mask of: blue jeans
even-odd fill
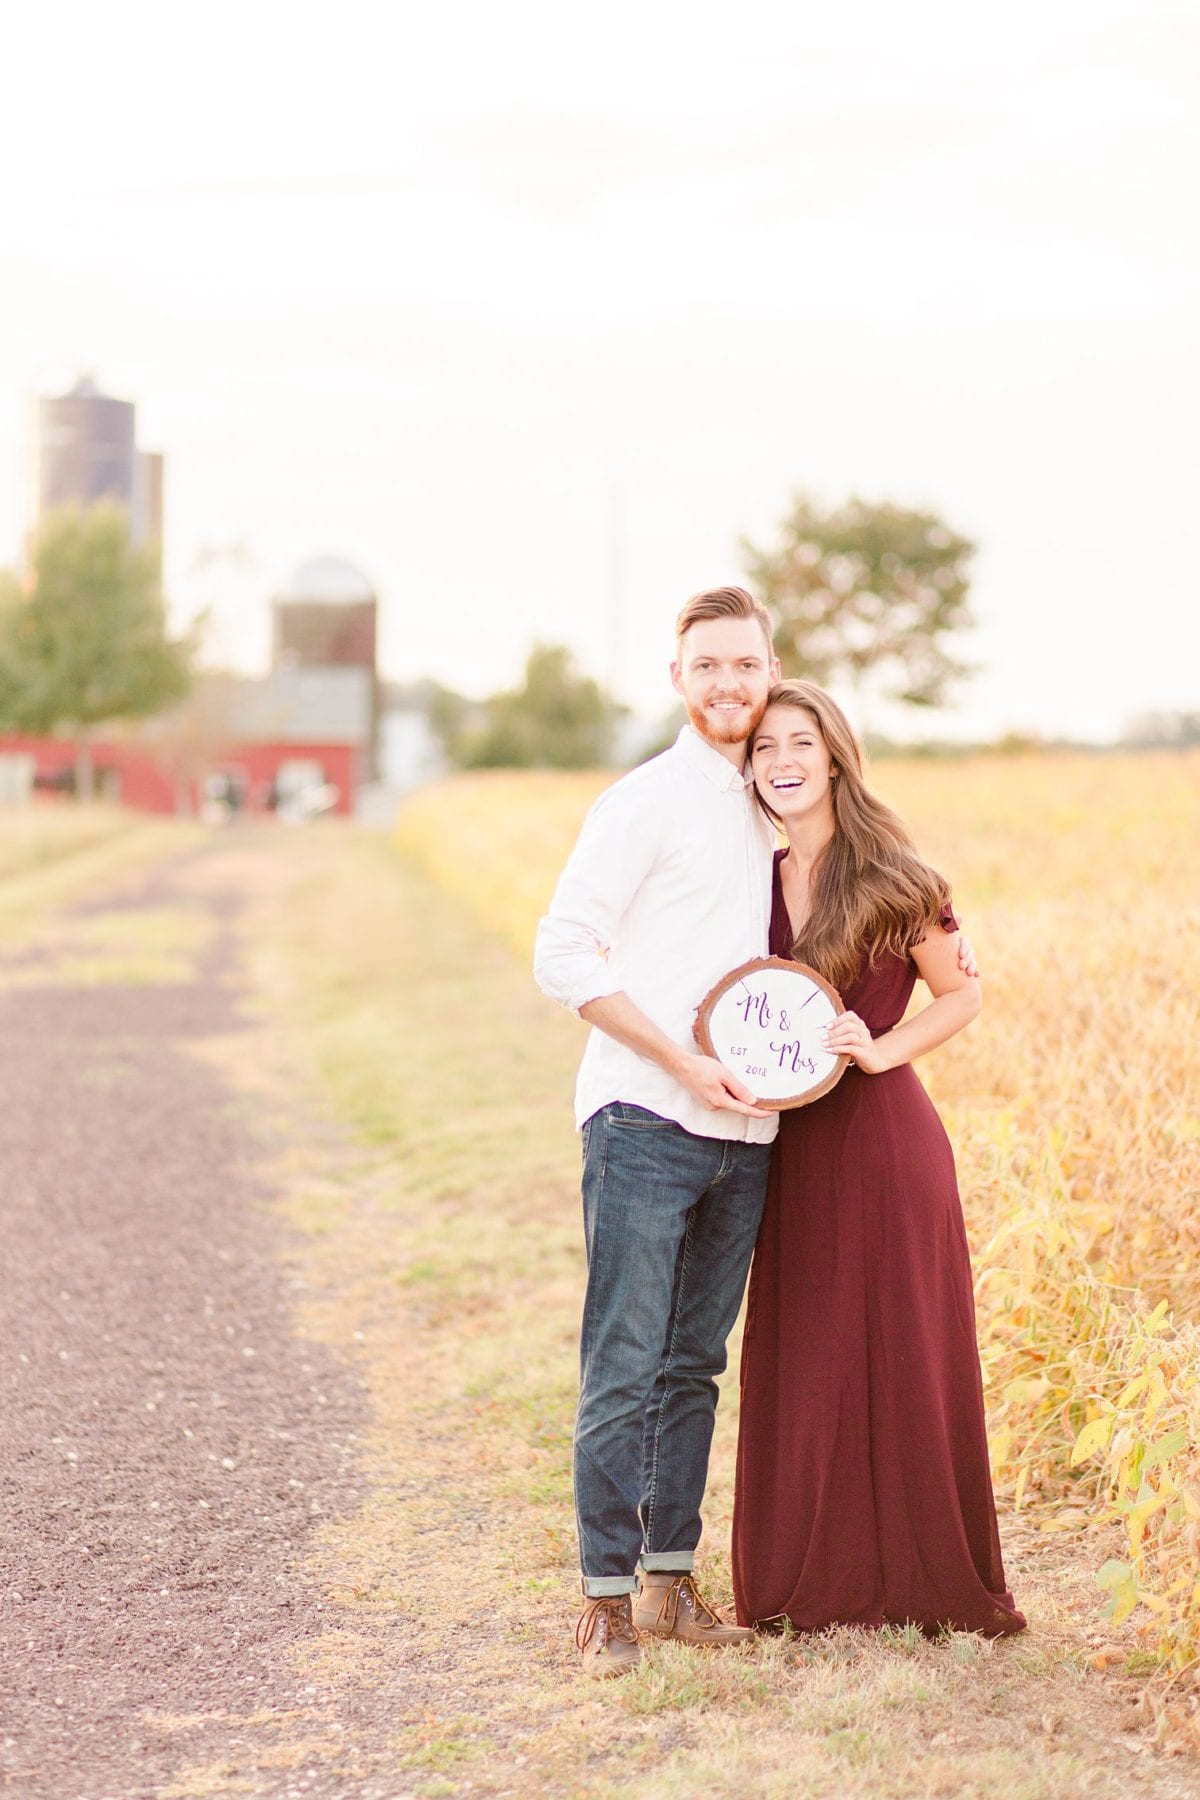
[[[717,1403],[716,1379],[726,1368],[726,1341],[737,1317],[764,1201],[771,1146],[700,1137],[638,1106],[616,1102],[599,1110],[584,1126],[583,1199],[588,1268],[581,1343],[581,1392],[574,1439],[574,1478],[584,1592],[592,1597],[633,1591],[638,1561],[648,1570],[689,1570],[701,1532],[700,1514]]]

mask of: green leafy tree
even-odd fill
[[[463,766],[581,768],[605,765],[613,753],[615,730],[624,709],[612,702],[595,681],[574,672],[569,651],[564,646],[536,645],[527,659],[523,687],[491,696],[482,703],[482,723],[463,739],[460,752]]]
[[[9,572],[0,576],[0,726],[32,733],[67,732],[76,740],[76,794],[88,798],[92,791],[91,736],[101,723],[150,715],[189,691],[192,643],[168,641],[164,608],[153,554],[130,547],[126,514],[118,506],[104,505],[85,511],[65,509],[46,515],[32,545],[28,577],[22,582]]]
[[[1166,711],[1145,713],[1131,720],[1123,734],[1123,743],[1140,748],[1184,748],[1200,744],[1200,712]]]
[[[858,690],[869,677],[877,679],[887,697],[922,707],[942,704],[953,681],[970,672],[970,666],[951,656],[948,640],[973,623],[968,607],[969,564],[976,547],[932,513],[854,499],[827,511],[800,495],[780,528],[776,547],[764,550],[743,539],[741,547],[749,577],[775,619],[778,653],[785,673],[826,683],[844,678]]]
[[[424,705],[425,717],[432,732],[439,742],[448,763],[455,767],[463,766],[472,731],[472,723],[479,709],[477,704],[439,683],[430,683]]]

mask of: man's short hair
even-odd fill
[[[703,620],[725,618],[742,618],[756,620],[763,632],[769,656],[774,656],[772,622],[767,609],[746,590],[735,586],[726,586],[699,592],[690,598],[679,613],[676,624],[676,643],[680,645],[684,635],[691,626]]]

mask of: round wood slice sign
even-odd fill
[[[703,1051],[719,1060],[750,1087],[763,1107],[780,1110],[808,1104],[830,1090],[841,1077],[850,1058],[834,1055],[821,1046],[821,1031],[845,1008],[838,992],[813,969],[802,963],[771,957],[755,959],[733,970],[714,986],[697,1010],[695,1036]]]

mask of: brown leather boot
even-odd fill
[[[635,1667],[640,1659],[640,1646],[632,1621],[632,1595],[624,1594],[590,1599],[577,1625],[576,1642],[580,1652],[583,1673],[595,1677],[617,1676]]]
[[[723,1646],[747,1642],[755,1635],[751,1629],[726,1624],[701,1596],[690,1573],[675,1571],[640,1571],[641,1588],[633,1614],[633,1624],[638,1631],[695,1645]]]

